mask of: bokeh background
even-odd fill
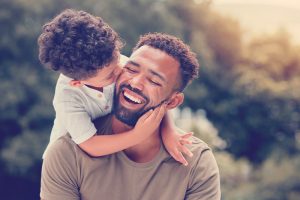
[[[300,194],[300,68],[300,15],[299,1],[287,0],[245,1],[233,0],[85,0],[0,0],[0,138],[0,199],[39,199],[40,175],[42,161],[41,157],[48,140],[54,117],[52,102],[55,84],[58,74],[44,68],[38,61],[37,38],[41,31],[42,25],[66,8],[81,9],[101,17],[120,33],[126,44],[122,54],[129,55],[140,34],[157,31],[175,35],[187,42],[196,53],[201,64],[200,78],[186,89],[185,104],[179,109],[174,111],[174,117],[178,126],[193,131],[213,148],[220,169],[223,200],[300,200]]]

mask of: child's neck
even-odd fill
[[[103,87],[97,87],[85,84],[85,86],[89,87],[90,88],[98,91],[103,92]]]

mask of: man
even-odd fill
[[[88,156],[67,136],[60,138],[49,150],[43,164],[41,191],[41,198],[46,200],[55,199],[102,199],[117,200],[121,199],[136,200],[140,199],[145,200],[161,199],[166,200],[214,200],[220,199],[220,184],[218,168],[211,151],[205,143],[193,137],[193,144],[188,146],[195,156],[187,158],[189,165],[185,167],[176,162],[166,151],[161,142],[159,126],[156,131],[147,139],[135,146],[114,154],[97,158]],[[118,79],[116,84],[113,114],[97,119],[95,123],[99,133],[117,133],[130,130],[142,114],[153,108],[156,113],[160,105],[160,111],[165,108],[169,110],[178,106],[183,102],[184,96],[182,91],[190,81],[197,76],[198,64],[194,54],[190,51],[189,47],[177,38],[165,34],[155,33],[142,36],[125,66],[123,72]]]

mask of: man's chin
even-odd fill
[[[133,112],[127,109],[122,107],[119,107],[113,112],[116,118],[120,121],[129,126],[134,127],[136,124],[139,118],[145,113],[149,110],[152,108],[150,108],[146,110],[142,110],[135,112]]]
[[[129,126],[134,127],[137,122],[139,118],[140,117],[136,114],[138,113],[133,113],[128,110],[124,108],[119,108],[115,110],[114,109],[114,114],[117,119],[125,124]]]
[[[129,119],[125,117],[124,117],[121,115],[116,115],[115,113],[115,116],[118,120],[127,125],[131,127],[134,127],[136,125],[137,121],[138,120]]]

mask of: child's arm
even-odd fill
[[[193,156],[192,152],[186,147],[183,145],[187,144],[191,144],[191,142],[187,139],[193,135],[193,133],[192,132],[181,135],[177,134],[176,128],[172,120],[171,119],[170,113],[166,113],[162,121],[161,126],[161,133],[163,142],[167,150],[174,159],[186,166],[188,165],[188,163],[182,154],[183,153],[191,157]]]
[[[141,142],[145,139],[149,137],[159,126],[164,115],[166,111],[166,106],[165,104],[153,110],[151,110],[144,114],[138,121],[136,125],[132,130],[125,132],[116,134],[108,135],[96,135],[83,142],[79,144],[80,148],[82,149],[91,156],[97,157],[106,155],[121,151],[127,148],[135,145]]]

